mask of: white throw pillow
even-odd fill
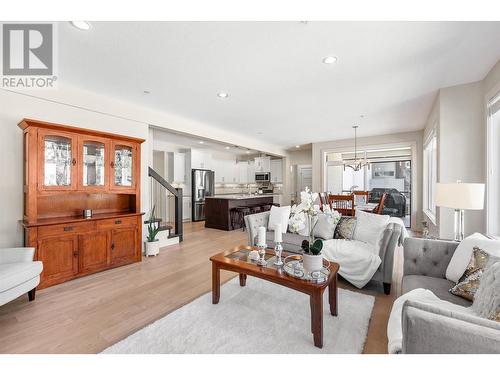
[[[269,230],[274,230],[277,223],[281,225],[282,233],[286,233],[288,226],[288,221],[290,216],[291,208],[290,206],[286,206],[280,207],[272,206],[270,212],[268,227]]]
[[[320,238],[326,240],[333,239],[335,231],[336,224],[331,224],[328,217],[324,213],[320,213],[317,217],[317,221],[314,227],[313,234],[315,238]]]
[[[360,241],[374,245],[379,250],[379,244],[383,233],[389,221],[390,217],[389,215],[382,215],[374,214],[366,212],[360,210],[356,210],[356,218],[357,222],[353,238],[355,240]]]
[[[464,273],[468,265],[472,255],[474,246],[483,250],[490,255],[497,257],[500,257],[500,240],[492,240],[479,233],[475,233],[462,240],[456,249],[451,259],[446,271],[446,279],[453,282],[457,283]]]

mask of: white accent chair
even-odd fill
[[[35,291],[40,281],[40,275],[43,269],[42,261],[33,261],[35,250],[34,248],[23,247],[19,248],[10,248],[0,249],[0,306],[5,304],[28,292],[29,301],[35,300]]]

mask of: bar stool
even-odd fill
[[[261,207],[264,212],[269,211],[271,210],[272,204],[264,204],[266,205],[262,205]]]
[[[259,205],[253,205],[255,206],[250,206],[250,208],[252,212],[252,214],[258,213],[262,212],[262,207]]]
[[[236,225],[240,227],[245,232],[245,228],[244,217],[251,214],[252,212],[250,208],[251,207],[245,207],[241,206],[243,207],[237,207],[232,209],[230,213],[231,226],[234,230]]]

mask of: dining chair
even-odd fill
[[[328,195],[328,200],[330,205],[332,209],[337,211],[344,216],[355,216],[354,193],[349,195]]]
[[[387,194],[387,193],[382,194],[382,195],[378,204],[373,211],[373,213],[378,214],[382,214],[382,212],[384,205]]]
[[[327,205],[331,207],[331,206],[328,199],[328,193],[326,192],[321,192],[323,193],[319,193],[320,204],[321,206],[321,210],[323,210],[323,206]]]
[[[367,191],[355,191],[353,192],[354,196],[356,205],[360,204],[364,204],[368,203],[369,196],[369,192]]]

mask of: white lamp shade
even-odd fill
[[[476,210],[480,210],[484,208],[484,197],[485,185],[480,183],[437,183],[436,196],[436,206],[458,209]]]

